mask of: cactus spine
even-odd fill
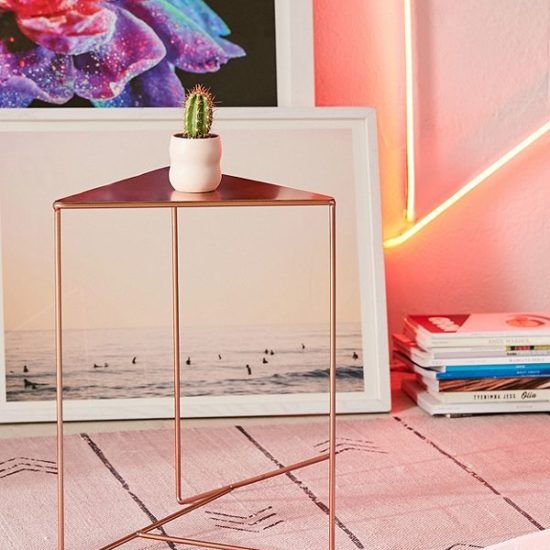
[[[184,110],[184,136],[190,138],[204,138],[209,136],[212,123],[214,102],[214,98],[210,91],[201,85],[196,85],[188,94],[186,98]]]

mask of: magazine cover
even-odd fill
[[[410,315],[406,317],[406,323],[418,332],[422,332],[436,338],[440,335],[448,335],[453,334],[461,337],[484,336],[489,333],[493,336],[524,336],[529,335],[550,337],[550,313],[490,313],[466,314]]]
[[[405,334],[416,341],[417,345],[426,350],[439,347],[476,346],[529,346],[550,345],[550,313],[490,313],[489,314],[433,315],[410,315],[405,318]]]

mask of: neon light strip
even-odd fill
[[[417,223],[400,235],[389,239],[384,242],[384,248],[391,248],[400,245],[409,239],[434,220],[455,203],[458,201],[523,151],[550,131],[550,119],[546,123],[526,138],[471,180],[449,198],[442,203]]]
[[[413,48],[412,0],[405,0],[404,5],[405,56],[405,69],[406,89],[405,93],[406,109],[406,135],[407,147],[406,151],[407,165],[407,183],[406,206],[405,216],[407,221],[414,222],[416,217],[415,214],[415,148],[414,115],[414,81]]]

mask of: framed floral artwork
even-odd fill
[[[6,111],[67,109],[66,117],[78,117],[80,110],[90,108],[134,109],[179,107],[184,99],[185,90],[200,82],[214,89],[218,106],[233,107],[307,105],[313,102],[311,10],[310,0],[118,0],[101,1],[35,0],[0,0],[0,116],[6,118]]]

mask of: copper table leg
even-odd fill
[[[249,547],[237,546],[158,534],[149,532],[165,524],[193,511],[235,490],[255,483],[327,460],[329,467],[329,550],[335,550],[336,464],[336,225],[335,202],[329,204],[330,292],[330,323],[329,452],[303,461],[230,484],[226,486],[186,498],[182,498],[181,407],[180,323],[179,282],[178,208],[172,207],[172,259],[174,378],[174,446],[177,503],[190,505],[185,508],[100,548],[99,550],[111,550],[138,538],[192,545],[199,547],[226,550],[259,550]],[[57,480],[58,550],[64,550],[64,460],[63,437],[63,381],[62,358],[62,273],[61,250],[61,209],[55,208],[55,300],[56,368],[57,456],[58,473]]]
[[[162,526],[169,522],[174,520],[203,506],[230,492],[230,490],[223,490],[208,498],[203,499],[198,502],[157,521],[143,528],[133,532],[120,539],[100,548],[99,550],[111,550],[138,538],[147,538],[146,536],[150,534],[149,532]]]
[[[63,436],[63,384],[62,361],[62,281],[61,258],[61,211],[56,208],[54,216],[55,268],[55,323],[56,345],[56,407],[57,451],[57,467],[58,471],[57,480],[57,542],[58,550],[64,550],[64,459]]]
[[[177,207],[172,207],[172,264],[173,306],[173,342],[174,384],[174,432],[176,491],[176,499],[181,505],[182,497],[182,492],[181,469],[182,465],[181,448],[181,379],[180,356],[180,331],[179,292],[179,261],[178,226],[178,211]]]
[[[149,534],[141,534],[140,537],[142,538],[160,541],[171,542],[190,545],[202,548],[209,548],[223,550],[259,550],[255,548],[223,544],[224,543],[208,542],[199,540],[161,535],[156,535],[148,533]]]
[[[336,218],[335,205],[333,202],[329,207],[330,258],[330,385],[329,394],[330,398],[329,429],[329,550],[335,550],[335,520],[336,498]]]

